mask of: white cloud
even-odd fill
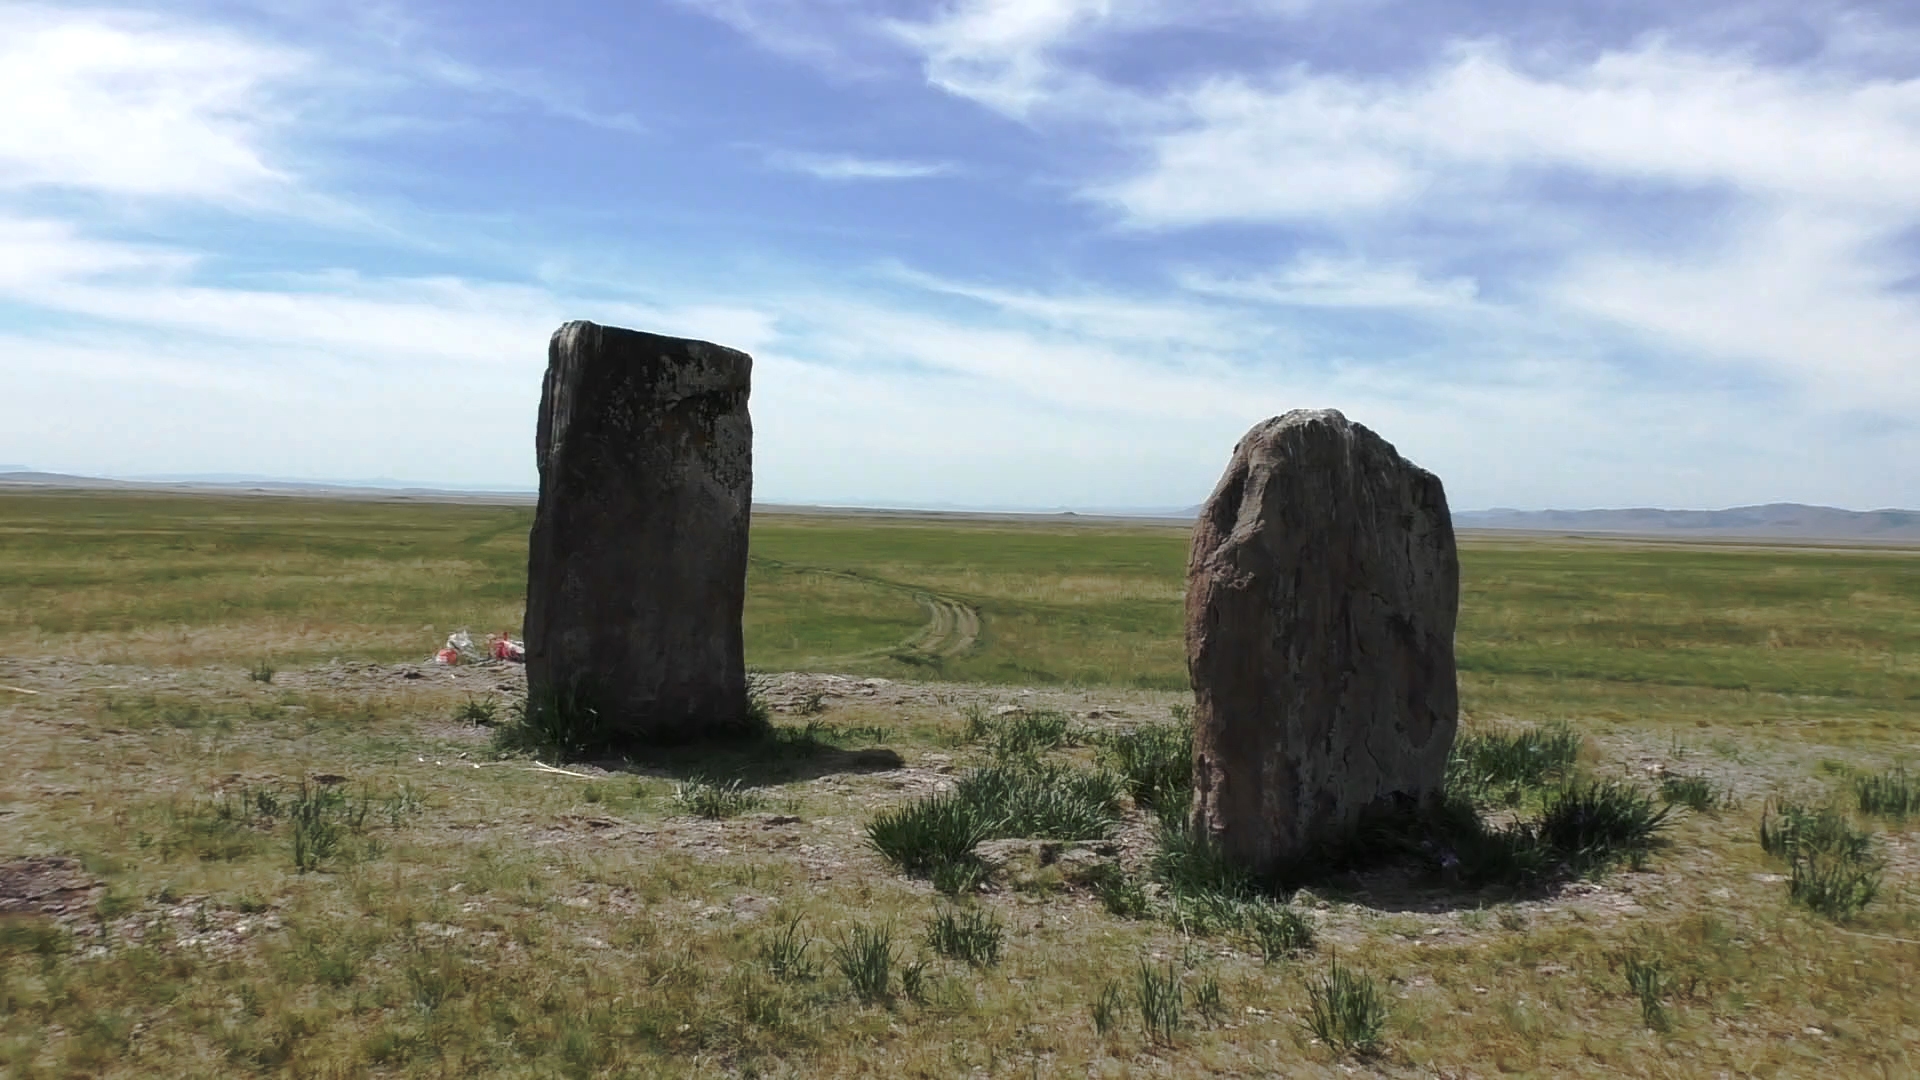
[[[263,45],[220,30],[121,12],[71,12],[26,5],[0,7],[0,100],[6,101],[6,122],[0,124],[0,190],[42,187],[83,189],[119,195],[174,196],[249,203],[293,180],[284,168],[271,162],[265,148],[290,115],[281,91],[308,66],[309,58],[295,51]]]
[[[1500,190],[1526,170],[1568,169],[1612,180],[1807,198],[1837,205],[1913,212],[1920,198],[1920,79],[1849,80],[1821,71],[1762,68],[1735,57],[1696,55],[1654,42],[1548,76],[1522,71],[1489,44],[1462,45],[1451,60],[1421,77],[1362,79],[1296,68],[1270,80],[1212,78],[1177,95],[1184,119],[1171,130],[1141,135],[1146,167],[1090,191],[1144,226],[1175,226],[1224,221],[1283,221],[1409,206],[1442,209],[1446,200]]]
[[[1099,84],[1057,64],[1051,51],[1068,41],[1147,15],[1159,5],[1132,0],[963,0],[926,22],[895,21],[888,24],[895,35],[923,56],[927,80],[942,89],[1014,116],[1026,116],[1038,106],[1074,91],[1089,89]]]
[[[769,163],[780,169],[801,173],[825,180],[899,180],[941,177],[954,173],[954,167],[948,163],[795,152],[776,152],[768,156]]]
[[[1104,123],[1134,122],[1162,113],[1154,97],[1095,76],[1072,62],[1108,41],[1186,28],[1256,34],[1277,22],[1297,19],[1328,5],[1327,0],[956,0],[925,19],[886,19],[882,25],[919,57],[928,84],[1019,120],[1071,115]],[[1346,0],[1348,9],[1362,6],[1355,0]]]

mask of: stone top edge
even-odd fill
[[[1361,444],[1372,443],[1402,465],[1416,472],[1438,480],[1437,476],[1402,454],[1395,444],[1367,425],[1349,418],[1340,410],[1332,408],[1295,409],[1256,423],[1249,431],[1247,438],[1282,439],[1305,428],[1325,426],[1347,433],[1347,437],[1359,440]]]
[[[557,328],[551,336],[550,343],[555,346],[588,333],[597,333],[604,343],[628,347],[653,348],[716,359],[723,357],[734,358],[750,363],[752,358],[745,351],[702,339],[678,337],[584,320],[570,320]]]

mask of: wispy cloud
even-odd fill
[[[812,176],[819,179],[841,181],[926,179],[951,175],[958,171],[951,163],[863,157],[852,155],[778,151],[768,154],[769,163],[780,169]]]
[[[1478,288],[1472,278],[1456,276],[1437,281],[1423,276],[1417,268],[1405,262],[1382,265],[1355,258],[1308,254],[1273,272],[1234,278],[1191,269],[1178,275],[1183,289],[1203,295],[1291,307],[1400,309],[1410,311],[1461,308],[1475,303]]]
[[[1243,349],[1258,342],[1274,340],[1275,328],[1208,305],[1103,289],[1041,292],[998,287],[977,282],[959,281],[893,263],[884,268],[886,276],[930,293],[973,301],[999,315],[1097,340],[1178,345],[1188,349],[1203,347],[1216,351]]]
[[[1765,210],[1734,219],[1715,243],[1695,252],[1660,255],[1598,252],[1573,256],[1544,294],[1564,310],[1602,318],[1661,344],[1732,367],[1757,364],[1768,377],[1825,406],[1920,417],[1920,305],[1911,286],[1920,272],[1920,258],[1894,244],[1883,228],[1858,219],[1793,210]]]

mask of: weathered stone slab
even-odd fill
[[[1381,436],[1333,411],[1300,411],[1258,424],[1242,439],[1196,525],[1190,557],[1186,602],[1189,671],[1195,694],[1195,823],[1243,864],[1265,875],[1299,863],[1319,842],[1338,840],[1372,809],[1426,804],[1439,795],[1458,720],[1454,638],[1460,588],[1451,518],[1440,479],[1406,461]]]
[[[598,713],[596,745],[609,748],[744,734],[750,729],[742,634],[751,490],[750,356],[723,346],[571,321],[552,336],[536,440],[541,483],[530,547],[525,639],[530,708],[558,700],[588,704]]]

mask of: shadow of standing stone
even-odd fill
[[[529,709],[561,709],[590,718],[591,732],[581,742],[605,751],[760,734],[749,712],[742,633],[751,495],[750,356],[722,346],[575,321],[558,328],[551,340],[537,433],[540,492],[531,536],[525,637]]]
[[[1383,438],[1334,411],[1297,410],[1257,425],[1243,438],[1197,522],[1190,556],[1186,605],[1189,672],[1195,693],[1195,824],[1236,861],[1264,877],[1298,865],[1326,844],[1338,843],[1374,811],[1430,805],[1440,797],[1458,719],[1454,639],[1460,575],[1450,515],[1440,479],[1406,461]]]

